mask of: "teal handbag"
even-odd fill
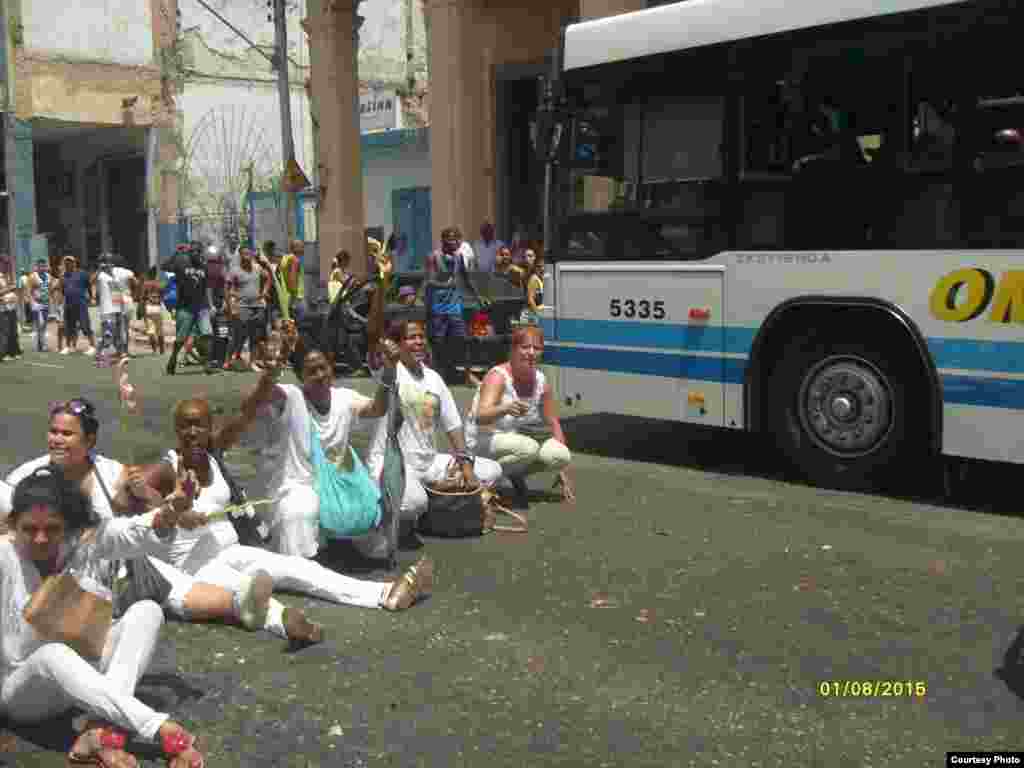
[[[381,495],[377,485],[370,476],[354,449],[350,445],[349,449],[353,462],[353,468],[348,471],[342,470],[326,459],[318,433],[310,418],[310,450],[315,478],[314,487],[319,500],[319,518],[321,531],[329,538],[351,538],[364,535],[379,525],[381,514],[380,501]]]

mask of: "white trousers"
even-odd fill
[[[400,518],[416,521],[427,509],[428,497],[423,484],[432,484],[443,480],[453,459],[451,454],[437,454],[429,467],[424,471],[420,472],[406,464],[406,478],[405,491],[400,508]],[[485,457],[477,456],[474,461],[474,473],[483,486],[491,486],[502,477],[502,468],[499,463]]]
[[[552,438],[545,440],[543,444],[527,436],[515,432],[497,431],[478,441],[477,450],[479,454],[496,460],[500,464],[505,477],[521,477],[535,472],[550,471],[560,471],[571,463],[571,454],[566,445]]]
[[[201,566],[194,574],[197,581],[218,585],[234,591],[238,587],[241,577],[259,569],[265,570],[272,578],[274,587],[305,594],[336,603],[371,608],[379,607],[390,587],[390,582],[379,582],[357,579],[338,573],[304,557],[284,555],[256,548],[236,544],[225,549]]]
[[[0,706],[14,721],[35,722],[63,713],[76,705],[90,715],[113,724],[148,741],[154,741],[159,728],[168,718],[167,714],[156,712],[133,696],[135,687],[150,663],[163,620],[163,611],[154,601],[144,600],[130,606],[121,619],[113,624],[103,655],[96,667],[63,643],[49,643],[40,647],[6,678],[0,690]]]
[[[288,485],[283,488],[274,508],[272,527],[272,546],[279,554],[308,558],[314,557],[319,549],[319,499],[312,486],[298,485]]]

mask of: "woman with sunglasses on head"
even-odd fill
[[[129,473],[121,463],[95,453],[99,424],[93,404],[81,397],[54,405],[51,409],[47,441],[49,453],[15,468],[4,481],[11,487],[40,467],[53,465],[61,468],[67,480],[73,484],[89,499],[92,512],[98,519],[108,519],[130,510],[117,500],[136,492],[139,483],[130,483]],[[233,592],[216,585],[198,582],[187,574],[155,558],[148,558],[148,564],[171,586],[167,596],[142,594],[137,597],[162,597],[161,603],[174,615],[188,621],[213,621],[237,622],[249,629],[262,627],[271,589],[271,580],[267,573],[258,573],[244,579],[237,590]]]
[[[139,558],[160,544],[160,536],[171,531],[178,522],[183,505],[175,503],[140,517],[97,520],[91,512],[89,500],[58,466],[40,466],[17,483],[10,498],[10,523],[13,535],[0,542],[0,709],[11,720],[26,723],[38,722],[77,707],[85,712],[85,723],[67,755],[70,765],[96,765],[111,768],[135,768],[137,760],[123,749],[129,735],[161,745],[171,768],[202,768],[204,762],[192,733],[134,697],[135,687],[149,665],[163,620],[162,609],[150,599],[137,602],[107,628],[105,643],[100,636],[95,647],[103,646],[98,658],[88,662],[84,648],[40,636],[48,634],[26,616],[26,607],[36,605],[36,596],[47,577],[68,572],[79,584],[110,591],[112,584],[110,560]]]

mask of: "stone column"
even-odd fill
[[[358,76],[356,70],[356,26],[358,0],[309,0],[307,26],[310,34],[312,92],[319,114],[319,158],[320,202],[318,215],[320,274],[329,275],[330,262],[335,253],[344,247],[352,254],[352,270],[359,275],[365,272],[365,245],[360,140],[358,124]]]
[[[469,241],[476,239],[481,221],[495,217],[494,82],[495,9],[486,8],[477,0],[428,0],[430,48],[432,58],[429,65],[431,105],[430,111],[431,171],[431,235],[436,242],[442,227],[457,225]]]
[[[160,124],[158,159],[160,192],[157,219],[157,255],[155,264],[158,265],[173,256],[178,239],[179,181],[177,145],[174,138],[175,126],[179,113],[175,113]]]

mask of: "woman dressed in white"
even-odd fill
[[[101,575],[110,558],[139,558],[160,545],[160,530],[175,526],[178,507],[171,506],[143,516],[95,521],[86,496],[64,477],[60,467],[41,466],[20,481],[9,497],[12,535],[0,541],[0,711],[12,720],[25,723],[39,722],[76,707],[85,711],[87,721],[68,755],[69,764],[104,766],[108,768],[134,768],[138,763],[124,748],[128,735],[161,745],[171,768],[202,768],[204,758],[195,747],[195,738],[165,714],[157,712],[134,696],[135,687],[150,663],[163,619],[162,608],[150,599],[136,602],[109,628],[100,658],[90,661],[69,645],[42,637],[23,614],[46,577],[70,570],[82,585],[95,575],[93,586],[108,589],[113,585]]]
[[[59,466],[68,481],[73,483],[89,499],[92,513],[97,519],[107,519],[138,507],[123,503],[128,498],[124,493],[132,491],[131,474],[120,462],[95,453],[99,424],[94,405],[83,397],[55,404],[50,408],[47,438],[48,453],[15,468],[6,478],[6,493],[21,480],[40,467]],[[187,621],[212,621],[238,622],[251,629],[255,618],[266,612],[266,602],[261,602],[260,585],[247,578],[241,581],[233,591],[217,585],[199,582],[184,572],[155,558],[151,558],[152,564],[171,587],[161,602],[172,614]],[[157,597],[147,593],[139,597]]]
[[[267,589],[287,589],[341,604],[399,610],[407,608],[429,587],[432,574],[429,561],[419,562],[394,582],[377,582],[357,579],[338,573],[302,556],[275,553],[261,548],[241,545],[234,525],[222,514],[230,502],[231,492],[218,461],[210,454],[230,447],[234,438],[234,421],[225,429],[215,431],[208,402],[202,399],[192,399],[179,402],[173,415],[178,448],[167,453],[165,462],[145,472],[147,484],[157,496],[166,494],[182,471],[193,472],[198,480],[198,493],[193,504],[193,511],[201,522],[207,516],[207,524],[189,531],[179,530],[164,546],[158,556],[200,581],[233,590],[244,576],[268,575]],[[306,620],[301,611],[284,606],[268,594],[263,629],[296,643],[315,643],[322,639],[322,627]],[[255,411],[259,407],[260,397],[250,397],[243,406],[243,413]]]

